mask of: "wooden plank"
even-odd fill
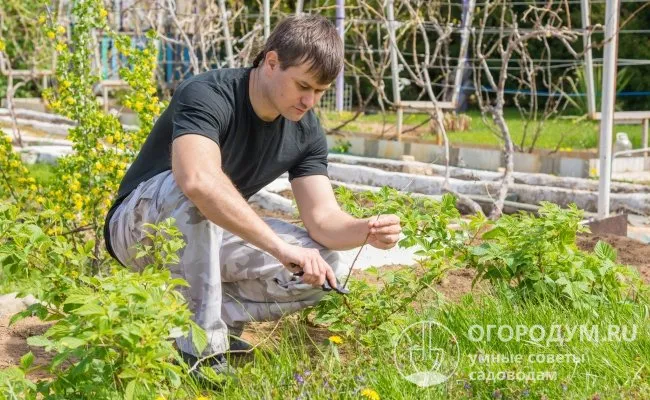
[[[99,85],[106,88],[127,87],[129,86],[127,82],[123,80],[103,80],[99,82]]]
[[[640,121],[650,119],[650,111],[622,111],[614,113],[614,120],[621,121]],[[602,117],[600,112],[594,114],[594,120],[601,120]]]
[[[429,101],[400,101],[398,107],[403,108],[409,109],[424,110],[434,110],[433,102]],[[455,108],[452,102],[438,102],[438,107],[442,109],[453,109]]]

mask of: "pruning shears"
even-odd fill
[[[336,277],[337,287],[333,289],[326,278],[324,285],[323,283],[321,286],[322,290],[328,292],[333,290],[342,295],[346,295],[350,293],[350,291],[342,285],[341,285],[339,281]],[[303,276],[305,271],[301,269],[301,267],[293,263],[289,265],[295,269],[301,270],[292,274],[295,276]]]

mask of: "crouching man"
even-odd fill
[[[187,245],[179,252],[180,262],[172,267],[173,274],[188,281],[191,286],[183,291],[198,324],[208,333],[209,345],[203,354],[198,354],[188,337],[177,340],[181,354],[192,364],[198,357],[214,354],[207,362],[217,372],[230,372],[224,355],[230,348],[245,349],[247,344],[237,339],[247,321],[273,320],[316,303],[324,296],[320,286],[327,281],[334,288],[337,284],[336,277],[345,275],[350,265],[341,265],[337,251],[362,246],[367,236],[369,245],[387,250],[396,244],[400,230],[399,217],[387,214],[380,218],[356,219],[342,211],[336,201],[327,173],[327,145],[324,133],[312,109],[343,67],[343,47],[337,32],[330,22],[319,16],[289,17],[279,23],[250,68],[211,70],[184,81],[175,92],[168,107],[159,118],[121,184],[115,202],[107,216],[105,230],[106,244],[110,254],[123,264],[135,269],[142,268],[151,261],[146,257],[135,260],[135,245],[145,240],[143,224],[160,222],[173,216]],[[247,203],[248,198],[287,171],[299,211],[306,230],[276,219],[261,219]],[[294,276],[298,269],[305,273],[301,276]]]

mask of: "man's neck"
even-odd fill
[[[259,76],[261,72],[260,67],[251,69],[249,80],[249,98],[254,111],[261,120],[269,122],[273,121],[280,115],[274,108],[268,99],[265,91],[260,82]]]

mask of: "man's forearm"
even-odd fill
[[[329,249],[334,250],[346,250],[361,246],[365,241],[368,235],[369,231],[368,223],[369,219],[360,219],[353,217],[339,209],[340,210],[333,210],[321,218],[318,222],[306,227],[311,237],[318,242]]]
[[[239,237],[276,257],[279,249],[283,242],[275,233],[256,213],[248,204],[225,174],[221,173],[213,181],[200,183],[195,190],[185,193],[207,219]]]

